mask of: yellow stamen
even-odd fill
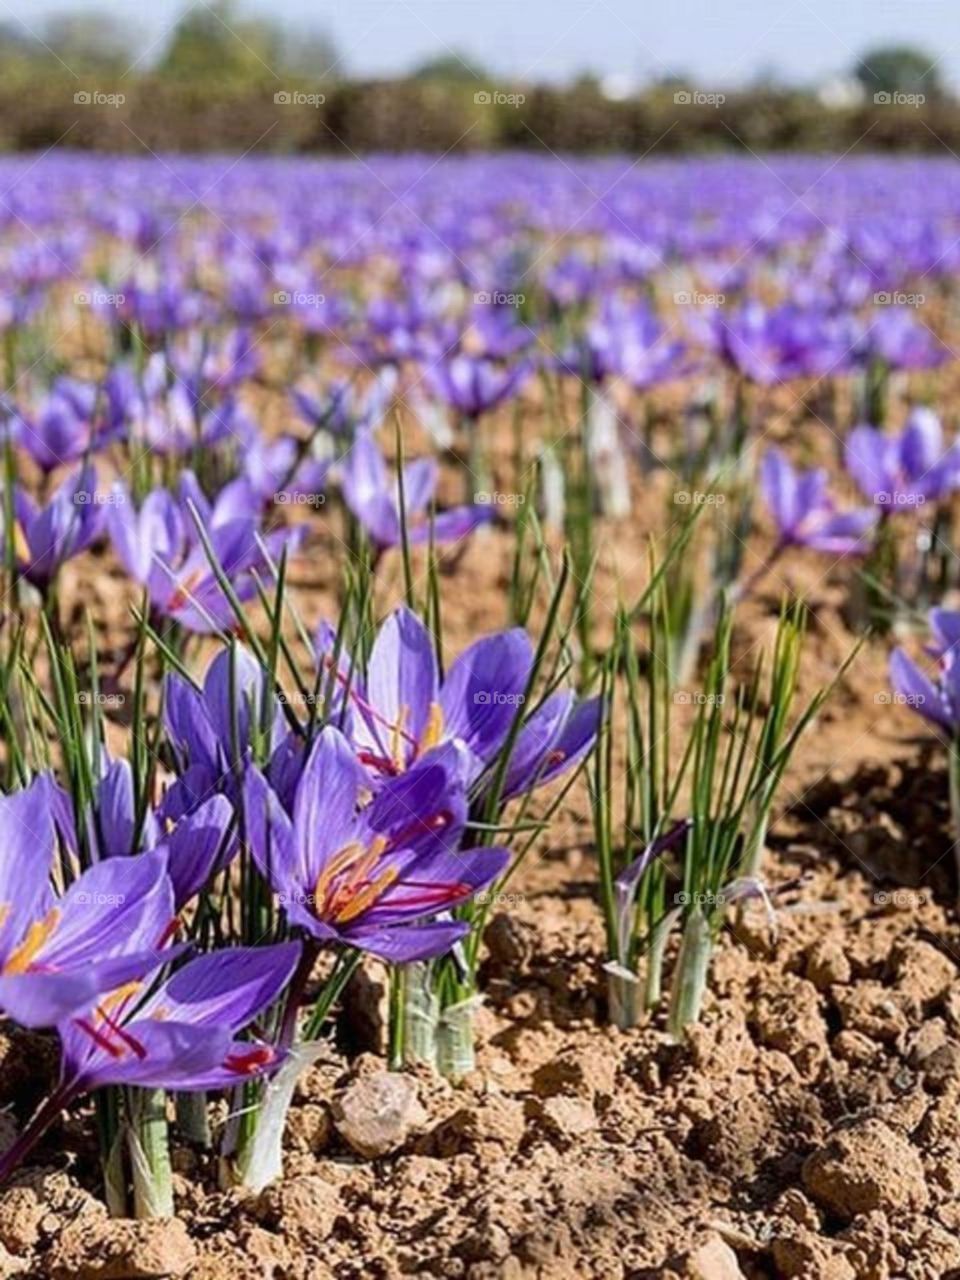
[[[7,976],[19,975],[27,972],[35,957],[56,929],[61,917],[60,909],[52,908],[42,920],[31,924],[23,941],[11,954],[3,968],[3,974]]]
[[[355,918],[367,910],[398,877],[400,871],[395,865],[386,868],[374,881],[358,892],[338,911],[335,917],[337,923],[345,923]]]
[[[430,706],[428,721],[421,740],[421,750],[426,751],[436,746],[441,739],[444,728],[443,708],[438,702],[432,702]]]
[[[108,1012],[122,1004],[129,998],[137,994],[143,988],[143,983],[139,981],[131,981],[109,992],[99,1003],[96,1012],[98,1020],[102,1020]]]
[[[354,842],[339,850],[330,860],[317,878],[314,889],[314,907],[315,913],[318,917],[322,914],[330,887],[335,877],[350,866],[365,853],[363,847],[359,842]]]
[[[0,904],[0,929],[5,924],[11,913],[12,909],[12,905],[9,903]]]
[[[314,910],[317,916],[342,921],[352,919],[366,908],[396,877],[396,867],[385,870],[373,883],[368,883],[376,865],[389,845],[388,838],[382,834],[376,836],[365,850],[358,842],[346,846],[332,858],[316,882]],[[342,873],[346,873],[343,882],[334,886],[332,881]]]

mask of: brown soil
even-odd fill
[[[787,776],[770,839],[768,881],[792,886],[779,898],[775,932],[761,912],[732,922],[719,944],[703,1020],[681,1047],[668,1041],[660,1016],[630,1032],[607,1027],[603,940],[584,789],[576,786],[487,932],[477,1072],[457,1088],[424,1073],[384,1079],[382,977],[372,965],[348,997],[346,1037],[302,1079],[290,1118],[285,1179],[255,1198],[219,1191],[211,1158],[176,1144],[177,1223],[110,1221],[99,1198],[92,1116],[75,1113],[50,1135],[0,1199],[0,1274],[68,1280],[166,1276],[192,1280],[352,1280],[418,1275],[484,1280],[794,1277],[809,1280],[960,1277],[960,931],[952,905],[955,882],[943,759],[910,709],[889,705],[884,642],[864,646]],[[745,664],[771,638],[782,588],[804,592],[814,609],[801,683],[808,693],[831,676],[853,642],[843,618],[842,572],[802,553],[790,557],[737,623],[736,647]],[[512,541],[504,529],[479,534],[444,581],[449,652],[502,622]],[[618,595],[636,591],[644,579],[646,522],[656,501],[627,528],[598,524],[597,634],[608,630]],[[55,1067],[44,1038],[11,1033],[0,1045],[0,1143],[23,1122]],[[326,533],[297,571],[297,601],[309,623],[333,611],[336,541]],[[74,600],[95,603],[107,650],[129,636],[122,583],[98,568],[73,580]],[[382,1109],[376,1133],[362,1122],[370,1098]]]

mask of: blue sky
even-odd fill
[[[432,53],[456,48],[506,76],[559,81],[584,70],[643,79],[669,72],[687,73],[706,87],[731,85],[771,68],[791,80],[818,81],[848,67],[868,45],[907,40],[929,50],[946,82],[960,86],[960,29],[955,0],[512,0],[342,0],[337,4],[306,0],[248,0],[240,8],[251,15],[261,11],[287,23],[326,28],[335,38],[347,70],[357,75],[398,73]],[[18,21],[38,31],[51,12],[98,9],[135,19],[145,47],[156,47],[190,0],[151,0],[134,14],[129,0],[0,0],[0,21]]]

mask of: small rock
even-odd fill
[[[459,1109],[428,1134],[427,1147],[434,1153],[448,1157],[466,1150],[474,1150],[487,1145],[500,1147],[511,1153],[519,1145],[525,1132],[526,1122],[523,1103],[515,1099],[491,1094],[480,1098],[473,1106]]]
[[[878,1209],[890,1211],[908,1208],[924,1208],[929,1197],[920,1156],[910,1142],[877,1119],[870,1118],[850,1128],[838,1130],[824,1147],[812,1153],[803,1164],[802,1175],[803,1184],[816,1201],[845,1220]]]
[[[338,1133],[355,1152],[368,1158],[376,1158],[400,1149],[413,1131],[426,1123],[427,1115],[420,1103],[416,1080],[399,1073],[381,1072],[356,1081],[347,1087],[333,1102],[333,1118]]]
[[[690,1280],[745,1280],[744,1274],[739,1265],[736,1253],[719,1235],[713,1234],[687,1255],[683,1262],[680,1274]]]
[[[781,1196],[775,1205],[778,1214],[813,1232],[819,1231],[821,1224],[819,1214],[814,1204],[799,1188],[790,1187]]]
[[[596,1129],[598,1122],[593,1107],[587,1102],[575,1097],[558,1095],[542,1100],[531,1100],[531,1114],[542,1123],[545,1128],[558,1137],[567,1138],[575,1138]]]
[[[337,1218],[343,1213],[343,1206],[338,1189],[321,1176],[313,1173],[284,1180],[276,1185],[274,1201],[277,1225],[285,1236],[295,1239],[324,1239],[331,1235]]]
[[[55,1246],[45,1257],[44,1274],[52,1280],[173,1280],[187,1274],[197,1261],[196,1248],[182,1220],[176,1218],[148,1221],[84,1219],[65,1228]]]

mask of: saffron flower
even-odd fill
[[[960,735],[960,665],[954,659],[954,639],[941,653],[936,678],[932,679],[898,646],[891,655],[889,666],[891,683],[899,700],[911,707],[926,720],[954,737]],[[947,639],[947,633],[936,624],[934,629],[937,640]],[[951,620],[951,633],[955,624],[956,614]]]
[[[845,451],[846,466],[862,494],[889,511],[904,507],[920,506],[927,501],[943,498],[960,486],[960,441],[945,446],[940,418],[927,407],[917,407],[912,410],[900,435],[889,435],[869,425],[857,426],[850,434]]]
[[[779,449],[771,448],[766,453],[761,464],[760,487],[764,500],[777,527],[778,541],[775,556],[790,546],[801,546],[839,556],[865,553],[870,548],[870,536],[877,519],[876,511],[861,508],[843,512],[837,511],[827,489],[827,475],[823,469],[797,471]]]
[[[374,440],[367,434],[356,439],[342,466],[341,483],[344,500],[377,549],[383,550],[400,545],[403,537],[399,482],[390,473],[382,453]],[[403,471],[403,494],[408,540],[412,545],[429,540],[431,527],[429,513],[438,481],[437,465],[434,459],[419,459],[405,465]],[[460,506],[435,514],[433,521],[433,536],[437,544],[458,541],[492,518],[489,506],[474,504]]]
[[[86,465],[66,479],[44,505],[37,504],[19,485],[14,489],[13,502],[17,531],[23,536],[19,541],[17,567],[22,576],[42,590],[50,586],[61,566],[90,546],[100,534],[102,526],[102,507],[98,501],[96,471],[92,465]]]
[[[436,394],[461,415],[474,420],[514,395],[525,382],[531,371],[530,363],[522,361],[508,367],[487,357],[477,357],[461,352],[430,366],[425,375],[428,384]]]
[[[465,784],[470,787],[498,756],[522,707],[535,657],[528,634],[519,628],[481,638],[457,657],[441,683],[432,636],[418,617],[403,606],[383,622],[372,649],[365,684],[355,680],[350,692],[353,712],[350,731],[357,758],[375,779],[399,775],[442,743],[458,746]],[[503,799],[512,797],[575,766],[591,750],[599,725],[602,701],[598,698],[578,702],[570,690],[553,692],[528,718],[518,733],[505,775]]]
[[[164,798],[163,817],[177,819],[192,811],[214,793],[229,790],[235,772],[248,757],[264,704],[266,672],[243,646],[237,645],[232,652],[225,648],[210,663],[201,689],[175,671],[165,677],[164,702],[165,730],[178,758],[179,776]],[[286,740],[286,721],[277,696],[271,692],[267,750],[271,756]]]
[[[302,947],[295,942],[258,948],[246,947],[218,951],[190,960],[147,997],[143,983],[128,983],[59,1025],[63,1061],[59,1089],[72,1096],[113,1083],[191,1091],[227,1088],[275,1068],[282,1062],[283,1051],[269,1044],[239,1039],[237,1034],[281,995],[297,965]]]
[[[149,807],[138,824],[131,766],[127,760],[104,758],[101,777],[95,782],[93,809],[85,815],[86,846],[96,862],[109,857],[121,857],[157,847],[166,854],[166,870],[172,886],[175,912],[180,910],[220,870],[228,864],[236,850],[233,807],[223,795],[206,793],[196,796],[191,792],[168,794],[162,813],[163,824]],[[51,782],[54,821],[63,843],[72,853],[78,853],[78,828],[73,804],[68,792]],[[188,799],[190,812],[180,812]]]
[[[145,1088],[169,1088],[189,1092],[231,1087],[279,1068],[287,1051],[270,1044],[238,1037],[240,1032],[282,993],[298,964],[301,947],[295,942],[260,948],[239,948],[211,953],[188,962],[148,996],[144,982],[128,981],[63,1018],[58,1027],[61,1043],[61,1067],[58,1085],[24,1131],[0,1157],[0,1184],[32,1149],[61,1111],[81,1094],[108,1085],[133,1085]]]
[[[426,959],[444,953],[469,931],[468,922],[430,919],[463,903],[502,874],[510,856],[506,849],[480,848],[462,852],[458,848],[467,815],[457,750],[450,745],[384,785],[369,804],[361,805],[369,786],[351,745],[338,729],[328,725],[316,739],[296,789],[291,817],[258,769],[250,768],[245,781],[245,812],[252,853],[262,876],[276,891],[290,921],[319,943],[343,943],[396,963]]]
[[[271,577],[270,561],[286,542],[296,547],[300,534],[295,530],[277,530],[269,534],[261,534],[259,518],[260,502],[252,486],[243,479],[228,484],[211,504],[190,472],[183,472],[178,497],[160,489],[150,493],[138,513],[123,486],[117,484],[106,521],[116,554],[132,577],[148,589],[152,610],[176,621],[192,632],[205,633],[230,629],[236,619],[200,539],[188,503],[193,506],[206,531],[215,556],[241,601],[247,601],[257,593],[256,575]]]
[[[177,950],[166,949],[174,916],[174,899],[163,850],[95,864],[59,893],[51,884],[57,847],[49,779],[41,776],[26,788],[0,799],[0,1009],[24,1026],[50,1026],[115,986],[141,976]]]

